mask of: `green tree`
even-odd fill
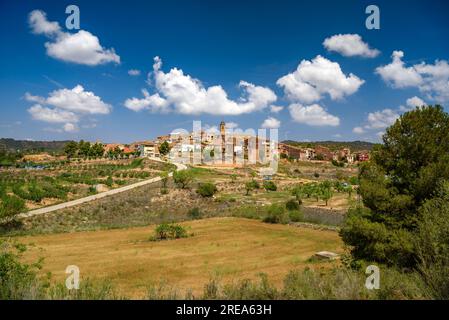
[[[166,141],[164,141],[161,145],[160,143],[158,150],[159,148],[159,153],[163,156],[167,155],[169,153],[171,148],[170,147],[169,143]]]
[[[104,153],[104,148],[102,144],[100,143],[96,143],[92,145],[91,150],[91,155],[95,157],[102,157]]]
[[[193,180],[193,174],[191,170],[181,170],[173,172],[173,178],[174,182],[178,187],[182,189],[186,189]]]
[[[169,177],[169,173],[166,171],[162,171],[159,175],[159,176],[161,179],[162,189],[166,189],[167,187],[167,185]]]
[[[292,190],[292,195],[296,197],[295,198],[299,206],[303,205],[302,204],[302,198],[303,198],[305,194],[303,189],[304,189],[302,185],[296,185]]]
[[[64,153],[68,158],[72,158],[77,154],[78,148],[78,144],[74,141],[69,141],[64,147]]]
[[[449,181],[444,181],[436,193],[434,198],[426,201],[420,209],[421,220],[418,223],[418,234],[415,244],[418,260],[418,269],[427,285],[430,295],[436,299],[449,299],[449,202]]]
[[[260,185],[256,180],[252,179],[251,181],[247,181],[245,184],[246,195],[249,196],[250,192],[255,189],[259,189],[260,187]]]
[[[265,180],[267,181],[264,181],[263,186],[264,187],[266,191],[275,191],[277,190],[277,186],[276,185],[273,181],[269,180]]]
[[[449,178],[449,115],[443,111],[442,106],[424,106],[405,113],[392,126],[388,128],[383,136],[383,145],[376,146],[372,152],[372,159],[361,166],[359,176],[359,192],[365,206],[368,210],[354,210],[348,217],[341,231],[341,235],[346,244],[352,246],[353,256],[358,259],[372,260],[405,267],[416,266],[417,258],[417,253],[412,240],[416,237],[418,224],[422,217],[420,207],[426,201],[433,197],[441,181]]]
[[[13,195],[2,194],[0,201],[0,222],[7,221],[12,219],[16,216],[21,213],[26,209],[24,200]]]
[[[39,283],[37,274],[41,267],[41,260],[31,264],[27,264],[23,262],[23,253],[27,250],[26,246],[10,239],[0,239],[0,300],[38,299],[42,299],[43,289],[42,285]]]
[[[321,199],[325,201],[325,205],[328,206],[328,201],[332,198],[333,194],[332,188],[329,186],[322,184],[320,187],[319,195],[320,199]]]
[[[80,140],[79,145],[78,143],[79,154],[84,157],[88,157],[91,153],[91,146],[90,142],[84,141],[85,140]]]
[[[201,195],[203,197],[211,197],[218,191],[214,183],[201,183],[198,188],[197,191],[197,193]]]

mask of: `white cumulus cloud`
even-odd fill
[[[128,74],[132,76],[137,76],[141,74],[141,71],[136,69],[130,69],[129,71],[128,69]]]
[[[77,132],[79,129],[77,125],[72,123],[66,123],[63,127],[64,131],[67,132]]]
[[[273,113],[278,113],[284,109],[284,107],[283,106],[271,105],[270,107],[270,111]]]
[[[77,85],[72,89],[59,89],[54,91],[50,93],[48,98],[46,99],[46,103],[50,105],[58,108],[80,113],[89,114],[106,114],[110,113],[112,106],[108,104],[103,102],[100,97],[96,96],[93,92],[85,91],[81,85]]]
[[[388,127],[394,124],[395,122],[400,116],[403,113],[411,110],[418,106],[426,105],[425,101],[418,97],[414,96],[406,100],[406,104],[394,109],[388,108],[368,113],[365,121],[363,125],[353,128],[353,133],[360,134],[364,134],[372,130],[386,129]],[[381,133],[385,133],[382,130]]]
[[[306,106],[301,105],[303,104],[291,104],[289,107],[290,114],[292,118],[296,122],[306,124],[312,126],[337,126],[340,124],[340,120],[338,117],[328,113],[324,108],[317,104]]]
[[[356,127],[354,127],[352,131],[354,132],[352,133],[361,134],[365,133],[365,131],[362,127],[358,126]]]
[[[392,55],[392,63],[376,68],[376,73],[380,75],[383,80],[394,88],[400,88],[415,87],[425,94],[428,99],[436,100],[438,102],[445,102],[449,101],[449,63],[445,60],[436,60],[434,64],[428,64],[424,62],[410,66],[406,66],[403,60],[404,54],[402,51],[394,51]]]
[[[81,85],[77,85],[72,89],[60,89],[50,92],[47,98],[33,95],[29,93],[25,93],[25,99],[30,102],[37,103],[32,106],[28,110],[33,119],[49,123],[65,123],[63,130],[67,132],[74,132],[78,130],[77,124],[83,116],[98,114],[107,114],[111,112],[112,106],[102,101],[100,97],[96,96],[93,92],[85,91]]]
[[[171,111],[182,114],[193,114],[197,115],[203,113],[217,115],[237,115],[262,110],[275,101],[277,98],[274,92],[268,88],[254,85],[245,81],[240,81],[239,86],[244,94],[236,101],[229,99],[225,90],[219,85],[205,87],[200,80],[191,77],[190,75],[184,74],[183,70],[177,68],[173,68],[167,73],[161,70],[162,62],[159,57],[155,57],[151,76],[156,92],[151,95],[146,90],[142,90],[144,98],[129,98],[124,102],[124,106],[134,111],[138,111],[146,109],[155,112],[166,111]]]
[[[92,66],[111,62],[116,63],[120,63],[120,58],[115,52],[113,48],[107,49],[101,46],[98,37],[85,30],[80,30],[74,33],[63,32],[57,22],[51,22],[47,20],[46,13],[40,10],[34,10],[29,15],[29,24],[33,33],[38,34],[43,34],[51,40],[45,43],[46,50],[48,55],[54,58],[64,61]]]
[[[406,100],[406,105],[410,108],[420,107],[428,104],[420,98],[416,96],[413,97]]]
[[[33,119],[50,123],[78,122],[80,118],[74,113],[69,111],[44,107],[38,104],[37,104],[28,109],[28,111],[31,115]]]
[[[405,54],[401,51],[394,51],[392,55],[392,60],[393,60],[390,64],[376,68],[376,72],[381,76],[383,80],[391,85],[396,88],[403,88],[413,86],[417,86],[421,84],[423,80],[419,74],[414,67],[405,67],[402,59]]]
[[[364,127],[367,129],[376,129],[385,128],[392,125],[399,118],[399,114],[397,111],[387,108],[380,111],[377,111],[369,113],[367,119],[368,124]]]
[[[332,100],[342,99],[343,97],[351,95],[357,91],[364,81],[351,73],[348,76],[343,73],[339,64],[331,61],[319,55],[311,61],[302,60],[295,71],[284,76],[277,80],[277,84],[283,88],[285,93],[290,100],[294,102],[309,103],[321,100],[324,94],[328,94]]]
[[[323,43],[324,47],[329,51],[337,52],[346,57],[358,56],[370,58],[374,58],[380,54],[380,51],[376,49],[371,49],[368,44],[363,41],[360,35],[356,34],[339,34],[325,39]]]
[[[273,117],[268,117],[267,120],[266,118],[262,124],[262,128],[273,129],[279,128],[281,123],[282,122]]]

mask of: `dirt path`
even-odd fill
[[[97,194],[74,200],[42,208],[34,210],[29,211],[25,213],[21,213],[18,217],[21,218],[25,218],[33,216],[47,213],[66,208],[71,207],[102,198],[120,193],[126,191],[149,184],[157,182],[162,179],[159,177],[155,177],[150,179],[122,187],[114,189]],[[177,170],[183,170],[187,168],[184,164],[173,163],[177,168]],[[151,159],[157,161],[162,161],[157,159]],[[168,175],[172,176],[172,172]]]

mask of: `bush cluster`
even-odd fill
[[[163,223],[159,225],[158,225],[155,230],[155,237],[151,239],[154,240],[163,240],[176,239],[188,237],[186,229],[182,226],[177,224],[171,224]]]
[[[201,183],[198,188],[197,191],[197,193],[201,195],[203,197],[211,197],[218,191],[215,184],[211,183]]]

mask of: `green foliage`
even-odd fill
[[[304,221],[304,217],[302,212],[301,212],[299,208],[298,210],[290,210],[288,213],[290,222],[299,222]]]
[[[245,279],[223,286],[218,279],[214,278],[204,288],[202,299],[214,299],[273,300],[302,300],[306,299],[321,300],[337,299],[342,300],[364,300],[371,299],[390,300],[423,299],[428,298],[423,291],[422,283],[416,273],[404,274],[394,269],[382,268],[382,284],[379,290],[367,290],[365,284],[366,276],[363,271],[357,271],[342,267],[326,270],[326,272],[307,269],[290,271],[284,279],[283,286],[279,288],[273,285],[264,274],[260,274],[260,279],[256,281]]]
[[[108,176],[105,182],[105,183],[108,187],[112,187],[113,183],[114,182],[112,177],[110,176]]]
[[[162,189],[166,189],[167,187],[167,185],[169,177],[169,173],[166,171],[162,171],[159,175],[159,176],[161,179],[161,181]]]
[[[302,185],[296,185],[292,190],[292,195],[296,197],[295,198],[297,202],[298,207],[302,205],[302,199],[305,195],[304,190],[302,189],[304,189]]]
[[[163,223],[159,225],[158,225],[155,230],[155,237],[151,240],[163,240],[176,239],[183,238],[187,237],[187,233],[186,229],[182,226],[177,224],[171,224]]]
[[[265,180],[267,181],[264,181],[263,186],[266,191],[275,191],[277,190],[277,186],[276,185],[273,181],[269,180]]]
[[[246,196],[247,194],[248,196],[250,192],[255,189],[259,189],[260,187],[260,185],[256,180],[252,179],[252,180],[245,183]]]
[[[78,154],[83,157],[85,157],[89,156],[90,152],[91,146],[90,142],[84,141],[85,140],[80,140],[78,144]]]
[[[370,210],[359,207],[349,210],[343,226],[340,231],[340,235],[345,243],[351,246],[351,253],[355,259],[381,261],[389,265],[410,265],[414,260],[414,254],[413,238],[412,234],[404,229],[389,229],[385,224],[368,220],[366,217],[370,216]]]
[[[357,176],[353,176],[349,178],[349,183],[352,185],[359,185],[359,180]]]
[[[297,201],[290,199],[292,200],[288,200],[285,205],[286,209],[290,211],[295,210],[299,210],[300,208],[300,206]]]
[[[89,151],[89,155],[96,158],[102,157],[104,153],[104,148],[102,144],[100,143],[96,143],[92,145]]]
[[[78,145],[75,141],[71,141],[67,143],[64,148],[64,152],[68,158],[72,158],[76,156],[78,149]]]
[[[97,143],[91,144],[90,142],[86,142],[83,140],[78,141],[80,142],[71,141],[66,144],[63,151],[68,158],[72,158],[76,156],[87,158],[98,158],[103,156],[104,152],[104,148],[101,143]]]
[[[12,196],[4,194],[3,194],[0,199],[0,222],[4,220],[13,218],[17,215],[25,211],[25,204],[24,200],[17,197],[13,195]]]
[[[289,217],[287,212],[286,214],[285,208],[283,205],[277,204],[271,204],[267,209],[266,215],[263,219],[263,222],[271,223],[275,223],[286,224],[290,222]]]
[[[0,239],[0,300],[29,299],[33,298],[37,299],[41,298],[40,293],[42,289],[39,285],[36,273],[41,267],[40,261],[33,264],[25,264],[20,261],[24,251],[27,250],[25,246],[14,241],[2,239]]]
[[[177,188],[186,189],[193,180],[193,174],[191,170],[187,169],[186,170],[182,170],[176,171],[173,172],[173,177],[174,183],[179,187]]]
[[[359,192],[365,206],[369,209],[363,214],[353,214],[348,217],[347,222],[342,231],[343,238],[346,243],[354,247],[353,252],[357,258],[397,265],[401,267],[415,267],[418,260],[416,249],[413,239],[416,237],[423,212],[420,208],[426,201],[433,198],[438,187],[442,181],[449,178],[449,115],[439,106],[424,106],[405,113],[390,127],[386,131],[383,137],[384,144],[373,149],[371,161],[363,164],[360,168],[359,181]]]
[[[327,207],[328,204],[328,201],[332,198],[333,194],[333,192],[330,181],[325,181],[320,184],[317,192],[319,193],[319,198],[325,201]]]
[[[217,191],[215,184],[211,183],[201,183],[198,188],[197,191],[197,193],[201,195],[203,197],[212,197]]]
[[[198,219],[202,218],[203,214],[202,213],[198,207],[193,207],[195,208],[191,208],[187,213],[187,216],[192,219]]]
[[[345,163],[343,162],[338,161],[334,159],[330,162],[335,166],[338,167],[344,167]]]
[[[251,181],[249,181],[245,183],[246,196],[247,194],[247,197],[254,188],[253,187],[253,183],[252,185]]]
[[[420,209],[421,219],[418,224],[418,233],[415,242],[416,250],[418,258],[418,269],[427,285],[429,293],[434,299],[449,299],[449,204],[449,182],[443,182],[437,192],[434,198],[426,201]]]
[[[168,142],[166,141],[163,142],[163,143],[159,145],[158,150],[159,148],[159,153],[163,156],[167,155],[170,151],[170,146]]]

